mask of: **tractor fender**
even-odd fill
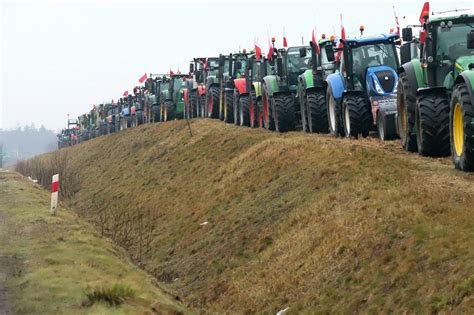
[[[198,95],[201,96],[205,95],[206,91],[206,87],[203,85],[199,85],[197,88],[198,92]]]
[[[234,82],[235,88],[238,90],[239,94],[243,94],[247,93],[246,88],[246,79],[244,78],[238,78],[240,79],[235,79]]]
[[[330,89],[333,96],[337,103],[341,103],[345,88],[342,75],[339,73],[335,73],[330,75],[326,78],[328,89]]]
[[[428,87],[420,88],[418,89],[416,94],[417,96],[421,95],[430,94],[438,94],[447,95],[447,91],[445,87],[443,86],[438,86],[436,87]]]
[[[299,76],[299,81],[301,84],[302,88],[306,89],[314,87],[314,79],[313,72],[311,69],[307,69],[304,73]]]
[[[258,98],[262,96],[262,86],[261,82],[254,82],[253,85],[255,92],[256,97]]]
[[[423,71],[421,66],[421,62],[417,59],[413,59],[413,60],[407,63],[400,67],[398,74],[402,73],[403,72],[405,73],[409,81],[412,92],[416,92],[419,88],[425,88],[426,86],[424,79]],[[412,93],[415,94],[417,93]]]
[[[276,94],[279,90],[278,81],[277,83],[277,78],[275,75],[271,75],[263,78],[263,83],[266,87],[266,89],[268,96],[272,97],[275,92]]]
[[[458,75],[455,81],[455,85],[459,84],[464,83],[467,85],[469,94],[471,100],[474,100],[474,95],[473,91],[474,89],[474,71],[472,70],[465,70],[467,71],[463,71],[460,75]]]

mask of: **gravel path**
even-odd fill
[[[11,260],[0,251],[0,315],[9,315],[13,314],[11,308],[11,306],[8,301],[6,287],[5,289],[4,283],[6,280],[7,276],[12,269]],[[4,217],[0,211],[0,231],[2,230],[4,223]]]

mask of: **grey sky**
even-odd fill
[[[277,44],[281,44],[284,27],[290,46],[300,44],[302,35],[306,43],[310,39],[312,27],[316,26],[319,34],[340,33],[339,14],[343,13],[343,20],[348,36],[358,35],[359,25],[364,25],[367,33],[386,32],[395,25],[392,6],[395,5],[399,18],[419,15],[423,2],[419,0],[373,1],[364,0],[350,1],[305,1],[301,0],[281,1],[223,1],[206,0],[196,1],[113,1],[109,0],[61,1],[18,1],[4,0],[0,7],[0,61],[1,76],[0,93],[0,128],[7,128],[33,123],[57,130],[65,125],[67,112],[75,117],[89,110],[92,106],[105,100],[116,99],[126,90],[134,86],[140,76],[146,72],[168,72],[170,67],[175,71],[179,67],[183,72],[188,70],[188,61],[195,56],[210,56],[252,47],[256,36],[263,50],[267,48],[267,32],[277,37]],[[472,7],[472,1],[448,1],[438,0],[430,2],[432,10],[436,11],[454,8]]]

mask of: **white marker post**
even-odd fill
[[[55,174],[57,175],[53,175],[52,179],[51,194],[51,214],[55,216],[56,212],[58,201],[59,180],[59,174]]]

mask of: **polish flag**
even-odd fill
[[[320,52],[320,48],[318,43],[316,39],[317,35],[316,36],[316,32],[314,28],[312,31],[312,41],[315,46],[316,52],[319,56]]]
[[[429,16],[429,2],[425,2],[423,6],[421,14],[419,20],[422,25],[423,25],[423,29],[420,35],[420,44],[423,45],[425,41],[426,37],[426,28],[425,17],[428,18]]]
[[[127,97],[129,95],[129,91],[127,89],[123,94],[124,97]]]
[[[341,40],[346,38],[346,35],[344,26],[342,22],[342,14],[340,14],[341,33]],[[338,51],[337,53],[337,57],[336,57],[338,61],[340,60],[342,53],[342,51]],[[340,42],[338,46],[338,48],[342,48],[342,42]]]
[[[141,83],[142,83],[147,80],[147,73],[144,74],[144,75],[140,77],[138,81]]]

